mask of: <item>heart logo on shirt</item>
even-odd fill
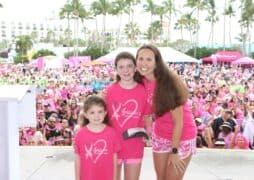
[[[131,118],[136,114],[137,114],[138,106],[137,100],[131,99],[122,104],[120,103],[115,106],[114,105],[114,104],[112,105],[113,113],[112,117],[116,119],[120,127],[123,127],[128,121]],[[122,121],[119,118],[119,112],[120,112],[122,117],[124,117]]]
[[[101,140],[97,140],[94,144],[90,145],[90,147],[87,147],[86,143],[85,146],[85,154],[86,158],[91,158],[92,162],[96,164],[96,163],[100,157],[104,154],[107,154],[107,144],[105,140],[103,139],[99,139]]]

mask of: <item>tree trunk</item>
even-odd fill
[[[107,14],[103,15],[103,26],[102,39],[103,42],[102,43],[101,52],[103,52],[103,50],[105,47],[105,40],[106,40],[105,36],[106,22],[106,15]]]
[[[252,38],[251,33],[252,29],[250,25],[249,38],[249,56],[251,56],[251,46]]]
[[[70,50],[70,18],[68,14],[67,19],[68,23],[67,21],[68,25],[68,45],[67,50],[69,54]]]
[[[197,18],[196,33],[195,46],[194,53],[194,57],[196,57],[197,53],[197,48],[199,45],[199,8],[197,11]]]
[[[224,0],[224,11],[223,26],[223,49],[225,52],[225,41],[226,31],[225,33],[226,29],[226,16],[225,12],[227,5],[227,0]]]
[[[229,17],[229,44],[231,48],[232,45],[231,32],[231,14]]]
[[[76,23],[76,29],[77,27],[76,32],[76,54],[78,57],[79,53],[79,41],[78,36],[79,38],[79,31],[78,33],[79,29],[79,18],[77,18]]]
[[[119,47],[120,41],[121,25],[122,18],[122,14],[120,14],[119,23],[117,37],[117,41],[116,46]]]
[[[169,20],[168,24],[169,22],[168,27],[168,42],[167,42],[168,44],[171,40],[171,21],[172,15],[173,14],[169,13]],[[182,30],[181,29],[181,31],[182,31]],[[183,36],[182,35],[182,37],[183,37]]]

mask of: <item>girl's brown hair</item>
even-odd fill
[[[155,60],[155,64],[154,75],[156,79],[156,87],[155,92],[153,96],[153,104],[156,116],[161,116],[165,113],[176,108],[177,107],[184,104],[187,100],[189,96],[189,93],[187,87],[176,73],[170,70],[163,60],[160,51],[155,46],[151,45],[144,45],[139,48],[137,52],[136,59],[138,58],[139,52],[143,49],[148,49],[152,51],[154,55]]]
[[[124,59],[130,59],[133,63],[135,66],[136,68],[136,62],[135,58],[131,53],[127,52],[122,52],[118,54],[115,59],[115,68],[117,68],[117,63],[118,65],[119,60]],[[135,81],[142,84],[142,82],[141,75],[136,71],[133,78],[134,78]],[[120,80],[120,76],[118,74],[116,77],[117,82],[121,81]]]
[[[104,99],[98,96],[93,96],[95,95],[91,96],[90,96],[85,100],[83,108],[84,112],[87,112],[93,105],[94,107],[94,105],[103,107],[106,112],[107,109],[106,104],[104,100],[102,100]],[[103,122],[104,124],[108,124],[109,126],[109,120],[108,115],[106,115]],[[84,116],[83,126],[87,125],[89,122],[89,120]]]

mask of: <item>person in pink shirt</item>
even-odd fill
[[[118,54],[115,60],[115,66],[117,75],[116,78],[117,78],[116,82],[107,87],[105,91],[105,98],[111,124],[112,124],[121,140],[122,148],[118,155],[118,180],[122,179],[121,178],[121,173],[122,165],[124,165],[124,179],[129,180],[138,180],[140,175],[141,166],[144,150],[144,144],[143,137],[137,137],[127,138],[123,135],[129,130],[135,128],[144,128],[144,123],[143,116],[146,110],[146,94],[144,86],[137,82],[141,82],[141,79],[137,76],[136,71],[135,57],[131,54],[127,52],[123,52]]]
[[[117,162],[117,153],[120,149],[120,143],[116,135],[115,131],[112,127],[108,126],[108,120],[107,115],[106,104],[103,99],[97,96],[90,96],[84,103],[84,126],[80,128],[75,137],[74,143],[75,159],[75,179],[78,180],[116,180],[117,174],[116,168]]]
[[[178,75],[171,71],[163,61],[161,54],[155,46],[151,45],[144,45],[138,49],[136,57],[137,69],[144,78],[144,84],[149,94],[148,93],[151,108],[154,114],[152,117],[154,117],[152,136],[152,145],[154,164],[156,175],[158,180],[169,179],[179,180],[182,179],[193,154],[196,152],[196,140],[197,132],[196,127],[191,110],[187,103],[189,95],[187,88]]]
[[[218,136],[218,139],[224,139],[225,144],[224,147],[225,149],[229,149],[230,148],[230,144],[232,140],[233,136],[234,133],[232,132],[233,128],[231,124],[228,122],[224,122],[220,127],[221,131]]]

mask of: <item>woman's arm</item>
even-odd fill
[[[173,132],[172,143],[172,147],[177,148],[178,148],[180,141],[182,133],[183,123],[183,108],[184,107],[180,106],[178,107],[177,107],[173,110],[170,111],[172,116],[173,124],[174,122]]]
[[[75,154],[75,180],[80,180],[80,159],[79,155]]]
[[[177,107],[173,110],[169,111],[171,112],[172,119],[174,124],[173,131],[172,144],[172,148],[178,148],[179,146],[182,133],[183,123],[183,108],[184,107],[181,106]],[[169,155],[168,163],[169,165],[172,164],[173,166],[178,172],[183,173],[186,166],[184,161],[182,160],[177,151],[176,153],[172,151]]]

